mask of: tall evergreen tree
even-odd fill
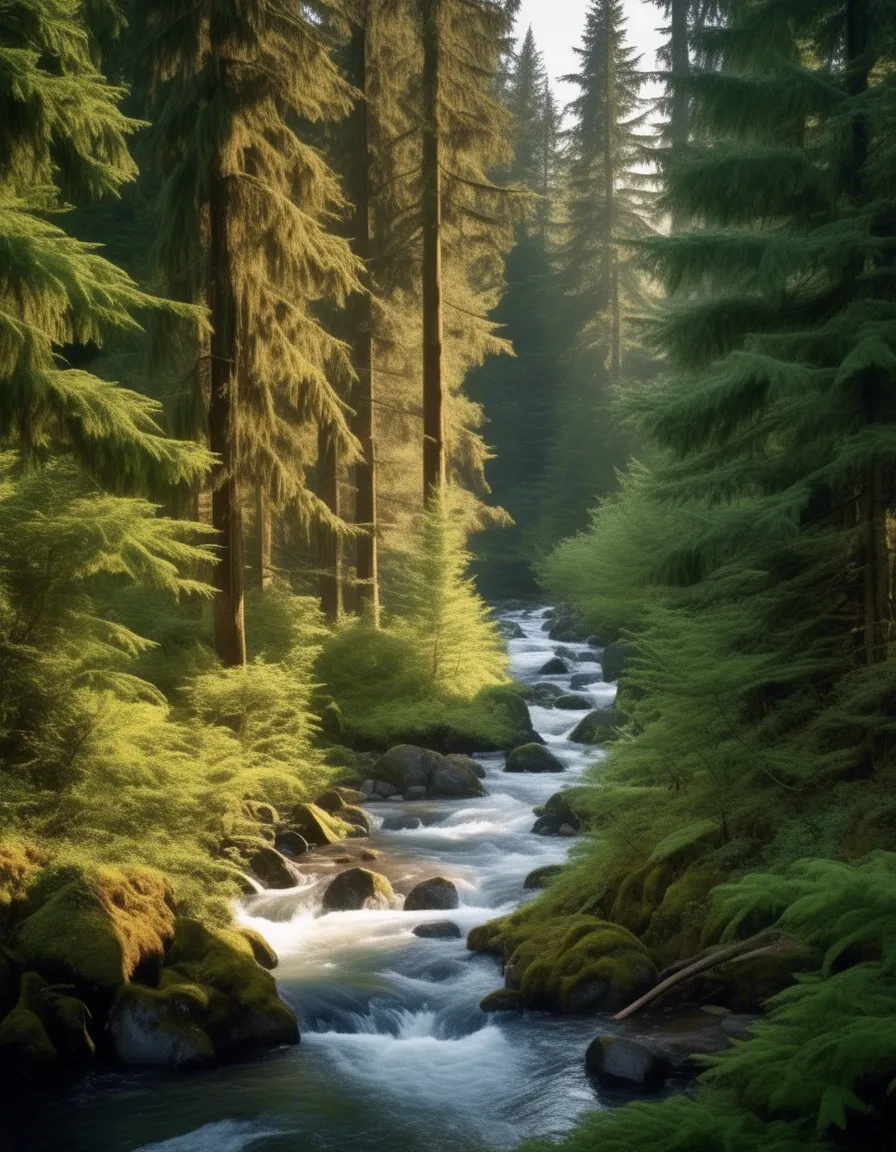
[[[547,484],[553,504],[543,520],[542,536],[546,545],[584,526],[594,495],[614,487],[614,469],[624,462],[624,449],[610,412],[610,399],[623,374],[644,371],[648,365],[625,333],[626,316],[642,312],[646,304],[645,281],[629,245],[651,233],[651,176],[646,170],[652,140],[645,123],[648,113],[640,96],[639,58],[628,44],[622,0],[594,0],[587,14],[582,44],[576,51],[581,69],[565,79],[579,91],[566,110],[571,122],[564,134],[564,188],[558,268],[563,300],[564,343],[568,346]]]
[[[301,138],[295,124],[345,115],[351,107],[350,89],[340,76],[331,55],[332,35],[339,18],[333,8],[289,10],[274,0],[201,0],[185,18],[180,4],[159,0],[151,8],[149,62],[159,95],[156,129],[165,181],[160,208],[159,262],[170,288],[180,298],[207,302],[213,331],[208,353],[207,441],[220,460],[212,496],[212,521],[219,534],[222,561],[216,572],[216,649],[226,665],[245,662],[242,536],[242,508],[246,478],[261,482],[276,503],[293,503],[305,518],[320,518],[336,527],[335,514],[305,485],[304,468],[315,458],[301,429],[313,421],[334,444],[352,447],[346,407],[331,385],[332,373],[351,374],[345,347],[324,330],[313,309],[318,300],[340,305],[357,286],[355,263],[346,241],[326,229],[326,217],[342,203],[338,184],[318,151]]]

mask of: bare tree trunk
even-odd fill
[[[224,666],[240,666],[246,663],[242,521],[239,485],[239,402],[237,366],[237,312],[233,287],[229,227],[230,199],[228,179],[216,154],[209,201],[209,266],[208,305],[213,329],[210,348],[211,391],[208,416],[209,446],[219,459],[212,496],[212,523],[218,534],[219,562],[214,569],[214,641],[216,651]],[[225,64],[221,63],[221,84],[225,82]]]
[[[689,112],[689,96],[685,87],[677,81],[688,76],[690,72],[689,33],[688,17],[691,0],[672,0],[670,16],[670,58],[672,78],[671,103],[669,129],[669,140],[674,152],[687,144],[690,135]]]
[[[354,468],[356,494],[354,523],[365,530],[356,539],[356,584],[358,609],[375,627],[379,627],[379,599],[375,444],[374,423],[373,334],[372,298],[369,290],[356,297],[357,317],[353,351],[353,360],[356,376],[354,433],[360,444],[362,456]],[[367,72],[367,27],[359,25],[353,29],[351,46],[354,84],[362,94],[354,108],[355,145],[359,166],[355,191],[354,238],[355,253],[367,266],[370,256],[370,175],[369,114]]]
[[[445,426],[443,364],[443,316],[441,272],[441,198],[439,100],[440,72],[440,0],[424,0],[423,39],[423,197],[422,207],[423,251],[423,480],[424,505],[428,505],[441,494],[446,481]]]
[[[327,622],[336,623],[343,611],[342,566],[342,541],[328,524],[320,523],[317,528],[317,552],[320,575],[319,581],[321,608]],[[320,498],[335,517],[340,515],[338,460],[333,437],[326,429],[320,428],[318,435],[318,469]]]
[[[264,486],[259,484],[256,491],[256,528],[258,539],[259,586],[262,592],[268,591],[272,584],[272,528],[267,496]]]

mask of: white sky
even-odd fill
[[[577,60],[571,48],[580,44],[586,13],[591,0],[523,0],[517,23],[517,28],[521,38],[531,23],[537,45],[544,55],[547,71],[552,79],[559,104],[564,105],[571,97],[570,88],[557,83],[557,77],[576,71]],[[629,42],[643,55],[641,65],[646,71],[655,67],[655,52],[662,36],[656,31],[665,22],[662,9],[644,0],[624,0],[629,23],[627,29]]]

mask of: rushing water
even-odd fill
[[[424,821],[416,830],[374,831],[368,844],[387,857],[392,881],[399,889],[427,876],[447,875],[458,884],[461,906],[455,913],[368,911],[317,915],[323,889],[339,865],[313,871],[298,888],[249,896],[240,910],[241,919],[261,931],[278,952],[280,992],[298,1014],[303,1042],[214,1070],[177,1071],[139,1070],[94,1075],[28,1111],[28,1134],[13,1135],[13,1149],[82,1152],[444,1152],[513,1147],[526,1137],[559,1135],[599,1102],[583,1071],[583,1052],[596,1030],[594,1020],[557,1018],[535,1013],[484,1015],[477,1006],[483,995],[503,984],[496,959],[468,953],[464,940],[418,939],[410,931],[417,923],[450,917],[463,931],[516,907],[527,897],[522,882],[532,868],[562,861],[570,840],[532,835],[533,807],[576,779],[597,754],[565,739],[583,713],[532,706],[533,724],[568,768],[562,776],[504,774],[502,755],[482,755],[488,796],[472,800],[371,805],[379,824],[385,815],[408,811]],[[514,677],[568,686],[569,676],[540,677],[537,671],[558,647],[542,630],[543,614],[508,613],[526,635],[508,643]],[[578,658],[574,671],[598,671],[597,653],[581,644],[568,644]],[[601,706],[612,702],[615,686],[597,683],[580,692]]]

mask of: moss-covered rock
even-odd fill
[[[564,870],[562,865],[557,864],[555,865],[546,865],[535,869],[528,874],[524,881],[523,888],[529,890],[540,890],[544,888]]]
[[[323,896],[322,907],[324,913],[365,909],[384,909],[393,906],[395,895],[387,878],[366,868],[355,867],[340,873],[328,886]]]
[[[456,886],[451,880],[444,877],[434,877],[418,883],[405,898],[404,911],[439,910],[451,910],[459,907],[459,900]]]
[[[539,670],[538,675],[566,675],[570,670],[569,666],[565,660],[558,655],[549,659]]]
[[[585,711],[591,708],[592,703],[591,699],[583,695],[576,693],[569,693],[558,697],[554,702],[554,707],[558,709],[570,711]]]
[[[608,743],[615,739],[620,719],[615,709],[608,708],[593,710],[579,721],[568,737],[571,742],[590,745],[598,745]]]
[[[279,997],[273,976],[257,963],[250,942],[236,930],[211,929],[195,920],[179,918],[169,956],[169,964],[163,972],[162,988],[195,985],[208,1000],[202,1027],[212,1041],[217,1056],[248,1048],[298,1043],[298,1027],[292,1011]]]
[[[545,747],[539,744],[529,743],[513,749],[507,756],[504,770],[508,772],[530,773],[561,772],[565,770],[565,766],[559,758]]]
[[[277,954],[262,934],[256,930],[246,926],[239,926],[236,930],[249,944],[254,958],[259,965],[267,970],[272,970],[277,967],[279,962]]]
[[[623,674],[625,663],[628,656],[628,647],[623,641],[614,641],[606,646],[601,653],[601,664],[603,679],[607,682],[617,682]]]
[[[153,870],[134,868],[123,871],[67,866],[43,870],[28,890],[28,914],[15,928],[11,942],[24,967],[35,970],[52,982],[72,984],[81,993],[111,997],[116,989],[136,976],[142,982],[156,984],[174,929],[173,895],[164,878]]]
[[[345,804],[338,812],[339,818],[350,824],[360,831],[365,836],[369,835],[373,827],[373,822],[369,813],[359,806]]]
[[[518,990],[502,988],[489,993],[479,1002],[480,1010],[486,1013],[491,1013],[503,1011],[511,1011],[522,1012],[524,1008],[524,1000],[522,995]]]
[[[210,1064],[215,1058],[215,1046],[204,1028],[210,1014],[210,997],[207,991],[197,985],[173,983],[165,988],[157,989],[131,984],[124,985],[118,992],[110,1013],[107,1028],[112,1049],[116,1058],[123,1063],[173,1066]]]
[[[502,920],[492,922],[468,937],[468,947],[475,951],[495,951],[499,945],[504,962],[506,987],[520,991],[526,1006],[559,1012],[612,1011],[622,1007],[651,988],[656,980],[656,967],[643,944],[624,928],[589,915],[550,916],[536,905],[521,910]]]
[[[245,800],[244,806],[246,813],[251,820],[263,826],[273,827],[280,823],[280,817],[275,807],[266,802],[251,800]]]
[[[294,887],[297,882],[297,877],[288,861],[276,848],[266,845],[262,845],[255,849],[248,862],[249,868],[253,874],[265,887],[275,889],[286,889]]]
[[[454,797],[459,798],[480,796],[486,794],[478,774],[470,765],[466,756],[460,755],[445,756],[432,750],[412,745],[397,745],[382,755],[373,766],[372,773],[375,779],[391,785],[406,796],[425,795]]]
[[[311,847],[337,843],[348,838],[356,837],[363,834],[359,828],[337,815],[329,814],[315,804],[305,803],[297,806],[292,815],[291,827],[301,835]]]
[[[39,1013],[37,1002],[47,985],[36,973],[26,973],[23,978],[18,1002],[0,1023],[0,1072],[24,1079],[39,1075],[49,1070],[58,1062],[59,1056]]]

